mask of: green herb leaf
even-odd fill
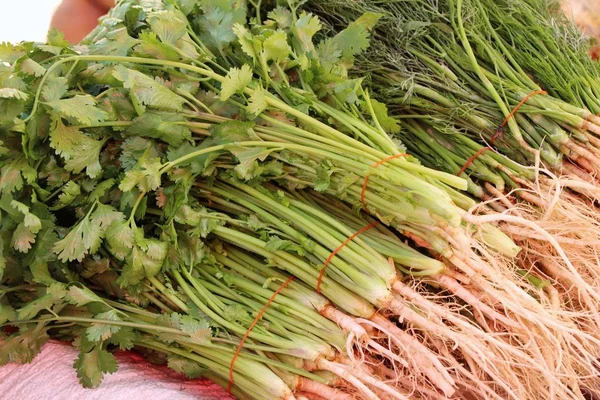
[[[114,68],[113,76],[122,82],[124,87],[130,90],[131,95],[141,104],[158,110],[171,111],[182,111],[186,100],[182,97],[173,92],[161,83],[145,74],[119,65]]]
[[[89,388],[96,387],[100,385],[103,379],[104,374],[107,373],[111,374],[116,372],[118,368],[116,360],[112,354],[102,349],[102,345],[98,345],[88,352],[81,352],[79,356],[75,361],[73,365],[76,370],[80,382],[84,387]]]
[[[41,99],[46,102],[50,102],[54,101],[59,100],[67,93],[68,89],[68,82],[66,78],[62,77],[50,77],[46,82],[42,90],[41,95]]]
[[[62,303],[64,297],[67,293],[62,283],[56,282],[49,286],[46,291],[46,294],[28,303],[17,311],[18,318],[21,320],[33,319],[40,311],[52,309],[55,304]]]
[[[19,70],[24,74],[31,75],[36,77],[40,77],[44,75],[47,70],[30,58],[26,58],[21,62]]]
[[[193,361],[183,357],[173,354],[169,354],[167,364],[169,368],[178,373],[184,374],[187,378],[193,379],[201,377],[204,370],[199,364]]]
[[[56,119],[54,128],[50,134],[50,144],[65,161],[65,168],[71,172],[78,173],[86,168],[86,174],[92,178],[96,177],[101,173],[102,168],[99,162],[99,158],[100,152],[107,139],[102,139],[98,140],[86,135],[76,128],[64,125],[60,119]]]
[[[370,32],[382,16],[381,14],[368,12],[349,24],[349,26],[336,35],[334,39],[338,47],[341,51],[344,59],[349,61],[353,60],[353,57],[365,50],[369,47],[369,42]]]
[[[206,44],[211,51],[221,54],[226,47],[235,40],[236,37],[233,31],[234,24],[244,24],[246,19],[246,10],[243,3],[235,0],[224,0],[222,1],[202,1],[201,6],[203,13],[197,20],[201,41]]]
[[[10,362],[22,364],[31,362],[41,349],[42,345],[49,340],[47,330],[42,323],[36,325],[28,324],[22,327],[18,333],[10,337],[6,338],[0,335],[0,365],[4,365]]]
[[[310,13],[302,12],[302,13],[294,25],[293,30],[294,35],[299,42],[302,50],[305,52],[309,52],[314,50],[314,46],[312,38],[320,29],[321,31],[322,26],[318,18]]]
[[[268,103],[266,101],[266,90],[262,88],[256,88],[250,98],[250,100],[247,109],[250,113],[256,116],[260,114],[268,107]]]
[[[283,30],[278,30],[266,39],[263,43],[263,55],[266,61],[270,60],[281,61],[287,59],[292,52],[292,50],[287,41],[287,35]]]
[[[192,137],[191,132],[185,125],[186,121],[184,117],[180,114],[152,111],[148,111],[141,116],[133,120],[131,126],[125,131],[125,135],[136,137],[147,137],[161,140],[173,146],[179,146],[185,141],[190,141]]]
[[[43,103],[55,111],[62,117],[74,119],[84,125],[94,125],[106,119],[106,113],[97,107],[96,99],[89,95],[75,95],[74,97],[66,99],[53,100]]]
[[[122,218],[122,213],[116,211],[113,207],[102,204],[98,204],[94,207],[94,212],[83,218],[74,228],[70,230],[66,237],[58,241],[54,246],[54,251],[62,262],[75,260],[80,261],[90,252],[94,253],[98,250],[105,232],[113,222],[118,221]]]
[[[101,322],[96,323],[92,323],[86,330],[87,339],[92,342],[101,342],[109,339],[112,335],[120,330],[120,326],[116,325],[112,325],[109,323]],[[111,310],[95,315],[94,318],[95,319],[106,321],[114,321],[116,322],[121,321],[116,310]]]
[[[135,167],[127,171],[118,188],[123,191],[129,191],[136,187],[138,187],[140,191],[147,192],[155,190],[160,186],[162,173],[160,172],[163,165],[158,157],[152,159],[142,158]]]
[[[90,53],[93,54],[105,55],[124,56],[128,55],[134,46],[139,43],[139,40],[132,38],[128,33],[127,28],[124,27],[108,32],[105,37],[97,41],[90,46]]]
[[[0,87],[0,98],[5,99],[13,99],[22,101],[26,101],[29,97],[29,95],[17,89],[13,88],[6,87],[2,87],[1,89]]]
[[[186,316],[181,317],[181,330],[185,333],[189,334],[191,338],[199,344],[206,344],[210,343],[210,339],[212,336],[212,331],[209,323],[205,320],[199,320],[189,315],[184,315]]]
[[[97,302],[104,303],[104,301],[96,294],[86,287],[80,287],[76,285],[70,285],[68,292],[67,298],[68,302],[77,306],[81,306]]]
[[[252,79],[252,69],[248,65],[244,64],[240,69],[234,67],[230,69],[221,86],[220,100],[224,101],[228,99],[233,95],[238,92],[243,91],[250,83]]]
[[[72,203],[81,193],[81,188],[78,184],[73,181],[68,181],[62,188],[61,193],[58,197],[58,199],[53,206],[54,211],[55,210],[66,207]]]

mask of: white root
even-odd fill
[[[354,366],[343,363],[344,364],[339,364],[341,368],[345,368],[348,372],[366,384],[381,392],[386,393],[394,398],[398,400],[408,400],[408,397],[401,393],[395,388],[378,379],[374,376],[373,371],[367,369],[363,366],[354,367]]]
[[[523,218],[505,214],[488,215],[476,216],[472,214],[464,214],[463,219],[468,222],[478,225],[487,223],[503,221],[518,225],[525,226],[537,232],[543,237],[552,245],[572,274],[574,279],[580,287],[584,288],[597,296],[596,299],[600,301],[600,293],[596,292],[593,288],[589,287],[588,283],[583,280],[571,262],[564,250],[553,236],[534,222]]]
[[[378,396],[361,381],[346,370],[343,365],[320,358],[315,363],[317,368],[331,372],[338,376],[342,379],[346,381],[362,394],[366,399],[371,400],[381,400]]]
[[[482,302],[473,295],[455,280],[448,276],[444,275],[438,275],[433,278],[445,288],[484,314],[489,318],[500,322],[507,326],[519,330],[518,324],[498,312]]]
[[[353,396],[349,394],[327,385],[320,383],[304,377],[299,377],[294,391],[302,392],[306,392],[312,394],[316,394],[326,399],[337,400],[353,400]]]
[[[395,354],[390,350],[385,348],[376,342],[372,340],[368,341],[368,346],[373,348],[374,349],[382,355],[393,361],[394,361],[406,368],[409,368],[409,363],[405,360],[403,359],[399,356]]]
[[[364,328],[359,324],[355,321],[353,317],[347,315],[330,304],[327,304],[326,306],[319,310],[320,314],[324,316],[339,325],[344,331],[348,332],[352,332],[356,338],[367,341],[369,340],[369,336]]]
[[[415,338],[397,327],[391,321],[376,313],[370,320],[358,320],[362,323],[369,324],[375,324],[377,329],[382,331],[395,341],[396,345],[405,350],[408,354],[410,360],[414,363],[416,368],[421,371],[439,389],[449,397],[454,393],[454,380],[450,375],[437,356]]]

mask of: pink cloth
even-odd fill
[[[116,354],[120,369],[114,374],[105,376],[100,387],[93,389],[85,389],[80,385],[72,364],[79,353],[72,347],[52,340],[44,346],[41,352],[31,363],[22,365],[9,364],[0,368],[0,399],[47,400],[104,400],[108,399],[147,400],[190,400],[194,399],[213,400],[232,399],[223,388],[209,381],[200,379],[194,380],[187,379],[165,367],[151,364],[137,354],[126,352],[120,352]]]

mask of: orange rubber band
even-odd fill
[[[460,170],[457,175],[458,176],[462,175],[468,167],[470,165],[475,161],[475,159],[488,150],[491,150],[495,140],[502,136],[504,132],[505,127],[508,122],[515,114],[522,105],[531,97],[538,94],[547,94],[547,92],[543,90],[537,90],[533,91],[527,95],[516,105],[498,128],[495,134],[491,138],[489,146],[483,148],[477,151],[474,155],[470,157]]]
[[[231,394],[231,389],[234,383],[233,373],[235,361],[236,361],[241,351],[244,344],[252,330],[264,314],[266,310],[269,306],[274,300],[277,295],[290,283],[295,279],[295,276],[290,276],[272,295],[269,299],[267,303],[264,305],[255,318],[244,335],[230,363],[228,389],[228,393]]]
[[[327,266],[331,261],[335,255],[356,237],[361,234],[372,228],[378,224],[378,221],[375,221],[370,224],[362,228],[354,233],[349,237],[339,246],[331,253],[325,261],[320,271],[317,282],[316,289],[317,293],[321,294],[320,288],[325,271]]]
[[[363,185],[360,196],[361,202],[363,206],[364,211],[369,214],[366,204],[365,196],[367,187],[369,181],[370,173],[367,173],[364,180]],[[402,157],[406,157],[410,154],[403,153],[397,154],[386,158],[375,163],[370,166],[373,168],[377,168],[386,162],[398,158]]]

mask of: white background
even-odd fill
[[[32,41],[45,41],[49,26],[51,17],[60,0],[0,0],[0,42],[18,42],[23,40]]]

